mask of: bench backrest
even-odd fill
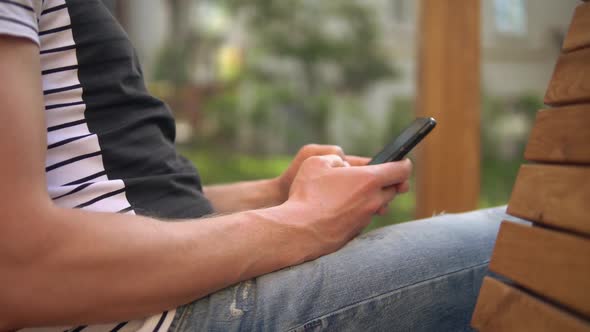
[[[472,320],[472,326],[481,331],[590,331],[590,2],[582,2],[576,9],[553,74],[546,93],[544,103],[552,107],[539,111],[525,151],[525,158],[533,163],[521,166],[508,206],[508,213],[532,221],[532,227],[505,221],[501,226],[490,264],[490,270],[504,278],[485,277]]]

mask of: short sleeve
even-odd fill
[[[40,45],[38,33],[38,19],[40,16],[42,5],[42,0],[0,0],[0,35],[6,35],[26,38]]]

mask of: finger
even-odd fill
[[[412,169],[412,164],[409,159],[405,159],[397,162],[389,162],[381,164],[364,166],[364,168],[376,175],[378,184],[382,187],[387,187],[393,185],[401,184],[409,179]]]
[[[397,185],[396,185],[398,194],[399,193],[405,193],[409,191],[411,186],[409,180],[407,180],[402,183]]]
[[[396,186],[390,186],[392,187],[388,187],[381,190],[382,206],[386,206],[388,204],[394,199],[398,192]]]
[[[337,155],[344,159],[345,155],[343,150],[340,146],[334,145],[327,145],[309,144],[311,145],[306,145],[303,149],[306,156],[311,157],[309,156],[328,155]]]
[[[394,199],[397,194],[397,187],[395,186],[388,186],[390,187],[383,188],[381,189],[380,194],[381,205],[377,211],[376,210],[374,214],[382,216],[386,214],[388,210],[388,206],[390,202]]]
[[[321,159],[327,164],[325,165],[327,165],[331,167],[346,167],[346,163],[339,155],[331,154],[329,155],[325,155],[317,157]]]
[[[370,160],[370,158],[363,157],[350,155],[347,155],[343,158],[348,162],[349,162],[351,166],[363,166],[367,165]]]

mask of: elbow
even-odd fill
[[[48,254],[55,248],[58,239],[52,216],[52,205],[31,207],[23,206],[9,206],[2,204],[1,208],[3,212],[0,218],[0,295],[0,332],[11,331],[21,328],[26,327],[27,313],[31,314],[27,306],[35,303],[35,293],[43,291],[35,281],[39,277],[43,278],[43,272],[39,270]]]
[[[51,247],[56,245],[59,240],[57,236],[60,233],[55,224],[56,223],[55,212],[56,209],[51,202],[48,204],[7,206],[3,204],[2,208],[3,214],[0,218],[0,265],[2,269],[12,266],[26,266],[36,261],[50,251]]]
[[[3,316],[1,317],[0,318],[0,332],[12,332],[17,330],[21,328],[16,321],[13,321],[10,319],[11,317],[9,310],[8,312],[3,312]],[[1,301],[0,305],[2,305]]]

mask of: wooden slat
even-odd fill
[[[545,104],[554,106],[586,102],[590,102],[590,48],[585,48],[560,55],[547,90],[545,97]]]
[[[420,116],[431,116],[438,120],[438,126],[417,149],[417,157],[420,161],[416,163],[417,184],[416,214],[418,218],[430,216],[434,213],[467,211],[477,208],[480,186],[480,109],[481,105],[480,72],[480,62],[481,0],[456,0],[452,1],[430,0],[422,0],[420,6],[420,26],[419,69],[416,112]],[[452,196],[448,194],[448,188],[453,188]],[[449,160],[461,160],[457,163],[450,163]]]
[[[563,45],[563,49],[565,52],[569,52],[573,50],[590,46],[590,3],[585,3],[577,6],[571,23]]]
[[[512,215],[554,227],[561,228],[590,235],[590,167],[574,166],[539,165],[522,165],[518,174],[508,206],[507,212]]]
[[[500,229],[490,264],[490,270],[504,276],[534,293],[539,294],[589,318],[590,318],[590,239],[584,238],[542,228],[518,224],[504,221]]]
[[[472,326],[482,332],[491,331],[520,331],[553,332],[557,331],[586,332],[590,331],[590,323],[552,306],[540,300],[490,277],[485,277],[480,292],[472,320]]]
[[[562,163],[586,163],[590,164],[590,104],[547,110],[543,110],[537,113],[536,120],[529,138],[525,153],[525,159],[533,161],[559,162]]]

